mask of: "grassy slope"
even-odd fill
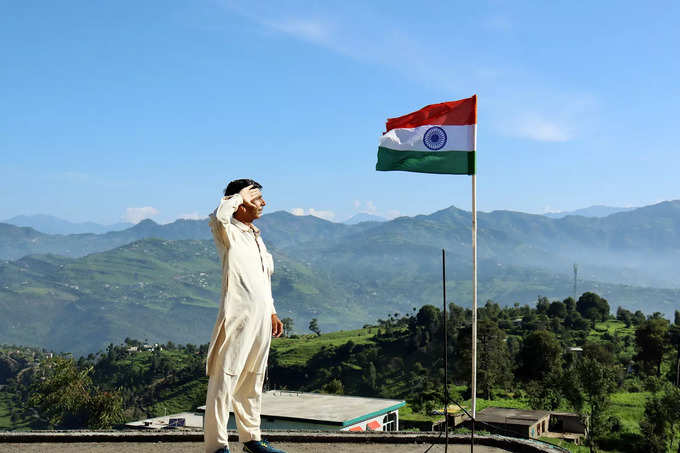
[[[324,334],[318,337],[312,336],[304,336],[298,339],[278,339],[273,342],[273,348],[279,351],[282,355],[282,362],[288,365],[302,365],[324,346],[332,345],[337,346],[350,340],[356,343],[365,343],[371,341],[370,334],[376,332],[376,328],[350,331],[343,331]],[[639,424],[644,412],[644,404],[651,393],[645,392],[636,393],[618,392],[611,396],[610,414],[621,419],[622,433],[640,434]],[[588,341],[603,341],[603,337],[606,333],[612,336],[634,336],[634,327],[626,328],[624,323],[616,320],[610,320],[596,324],[594,329],[588,334]],[[492,400],[477,399],[477,411],[491,406],[530,409],[527,399],[509,396],[499,397]],[[407,405],[399,411],[401,420],[432,421],[440,420],[441,416],[424,414],[415,412]],[[554,439],[543,439],[547,441],[560,445],[574,452],[587,452],[588,448],[576,446],[570,443],[558,441]],[[464,387],[451,386],[451,393],[462,392]],[[566,403],[559,410],[573,411]],[[469,408],[471,404],[470,399],[460,403]],[[618,450],[607,450],[614,452]]]
[[[13,403],[10,397],[10,395],[5,392],[0,391],[0,431],[7,430],[29,430],[30,428],[27,420],[22,419],[12,422],[11,417],[10,408]]]
[[[316,353],[320,351],[323,347],[332,346],[339,346],[351,341],[357,344],[373,343],[372,335],[376,333],[377,328],[368,328],[345,331],[340,331],[323,334],[319,336],[313,335],[304,335],[297,338],[281,338],[272,340],[272,350],[278,352],[281,364],[286,366],[297,365],[303,365]]]
[[[193,412],[197,407],[205,404],[205,397],[207,390],[208,377],[203,377],[188,382],[169,391],[165,391],[161,392],[160,397],[161,401],[154,404],[152,407],[148,408],[152,417],[162,416],[182,412]]]
[[[320,335],[303,335],[297,338],[287,338],[273,339],[272,350],[277,352],[281,363],[289,366],[303,365],[316,353],[324,347],[341,345],[349,341],[359,344],[372,342],[372,335],[376,333],[377,327],[354,330],[331,332]],[[200,377],[175,388],[162,390],[158,402],[148,409],[151,415],[155,416],[193,410],[203,403],[207,386],[207,377]],[[635,393],[618,392],[611,396],[612,403],[610,413],[621,420],[622,432],[639,434],[639,421],[642,417],[645,401],[650,394],[645,392]],[[588,338],[592,341],[599,341],[606,331],[611,335],[632,335],[634,330],[617,321],[608,321],[596,325],[595,330],[591,331]],[[527,399],[514,398],[511,394],[490,400],[477,399],[477,409],[481,410],[489,406],[529,408]],[[151,352],[140,352],[120,360],[120,366],[146,369],[149,365]],[[10,403],[0,391],[0,429],[6,429],[9,425],[15,430],[26,425],[10,424],[8,407]],[[399,411],[401,420],[436,421],[442,417],[414,412],[407,405]],[[184,352],[176,351],[162,351],[163,356],[170,359],[176,366],[181,368]],[[462,393],[464,386],[451,386],[451,394]],[[461,402],[465,407],[470,408],[470,400]],[[566,445],[572,451],[581,451],[577,447]],[[571,410],[566,406],[562,410]]]
[[[606,333],[612,336],[617,334],[620,336],[634,336],[635,330],[635,326],[626,327],[624,323],[621,321],[611,319],[604,322],[600,322],[596,323],[595,328],[590,331],[587,339],[590,341],[601,341],[604,334]]]

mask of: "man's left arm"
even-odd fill
[[[267,281],[269,288],[268,287],[269,298],[269,302],[271,310],[272,330],[272,335],[277,338],[281,336],[284,333],[283,324],[278,317],[275,306],[272,294],[271,281],[271,277],[274,272],[274,267],[273,256],[267,251],[265,251],[266,262],[265,266],[267,270],[268,276]],[[262,248],[266,249],[264,242],[260,238]]]

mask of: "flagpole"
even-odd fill
[[[474,451],[474,433],[476,414],[477,363],[477,225],[476,194],[476,173],[472,175],[472,243],[473,265],[473,273],[472,290],[473,294],[472,319],[472,371],[471,388],[472,426],[471,451]]]

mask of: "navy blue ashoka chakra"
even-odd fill
[[[435,126],[428,129],[425,133],[423,138],[423,142],[426,147],[431,150],[438,150],[442,149],[445,145],[447,141],[447,137],[446,133],[442,127]]]

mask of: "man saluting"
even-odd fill
[[[229,182],[217,209],[210,216],[210,226],[222,265],[222,287],[218,318],[213,330],[207,357],[206,370],[209,379],[206,402],[204,441],[206,453],[229,453],[227,426],[230,408],[233,408],[240,441],[244,443],[244,451],[251,453],[284,453],[261,439],[260,426],[261,396],[268,354],[272,335],[278,338],[283,332],[283,326],[275,311],[271,289],[271,275],[274,269],[272,255],[268,253],[259,231],[251,222],[259,218],[266,203],[261,194],[261,184],[249,179],[240,179]]]

